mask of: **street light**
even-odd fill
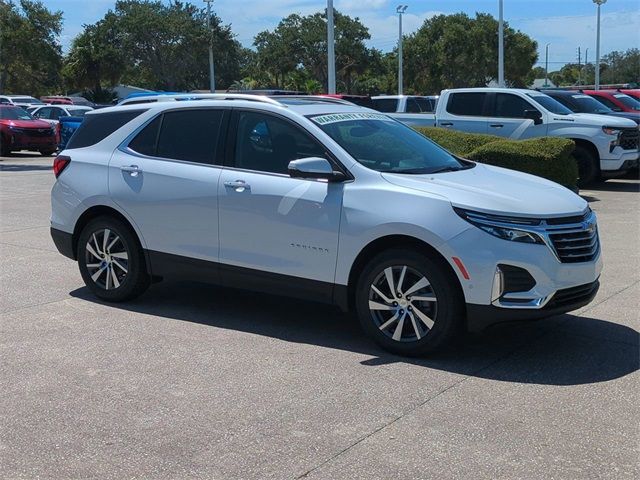
[[[545,82],[544,86],[546,87],[550,86],[548,84],[548,57],[549,47],[552,43],[547,43],[545,47]]]
[[[498,34],[499,38],[498,53],[498,83],[499,87],[505,87],[504,74],[504,39],[503,16],[503,0],[499,0],[499,29]]]
[[[597,6],[597,22],[596,45],[596,53],[595,76],[595,90],[599,90],[600,86],[600,9],[601,5],[605,4],[607,0],[592,0]]]
[[[328,94],[336,94],[335,62],[335,50],[334,27],[334,19],[333,0],[327,0],[327,33],[328,55]]]
[[[213,55],[212,38],[210,25],[211,9],[211,3],[215,0],[203,0],[207,5],[207,29],[209,36],[209,68],[210,90],[211,93],[215,93],[214,63],[213,59]]]
[[[406,11],[408,7],[407,5],[399,5],[396,10],[396,13],[398,13],[399,21],[399,28],[398,51],[398,96],[403,94],[403,45],[402,22],[402,16]]]

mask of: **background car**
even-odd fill
[[[12,105],[0,105],[0,155],[5,156],[9,155],[11,151],[20,150],[38,151],[43,155],[51,155],[57,150],[56,133],[56,129],[48,123],[44,121],[36,119],[20,107]]]
[[[614,90],[584,90],[583,93],[587,94],[614,111],[619,112],[640,112],[640,101],[624,93]]]
[[[594,98],[581,92],[565,90],[542,90],[542,92],[551,97],[575,113],[581,113],[607,115],[631,119],[640,125],[640,112],[617,112],[608,107]]]
[[[640,89],[620,89],[619,91],[630,96],[639,101],[640,101]]]
[[[29,112],[35,117],[53,124],[58,124],[59,118],[62,117],[69,116],[82,117],[87,112],[93,110],[93,107],[74,105],[46,105],[37,107]]]
[[[0,98],[0,104],[4,104],[15,105],[22,107],[28,107],[34,105],[42,105],[45,103],[33,97],[26,95],[2,95]]]
[[[44,96],[40,98],[43,102],[51,104],[67,104],[80,105],[85,106],[94,107],[94,103],[83,97],[79,96]]]

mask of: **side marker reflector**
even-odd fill
[[[460,258],[456,257],[452,257],[453,260],[456,265],[460,271],[464,279],[468,280],[471,278],[470,277],[465,267]]]

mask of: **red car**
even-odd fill
[[[640,89],[620,89],[619,91],[632,97],[639,101],[640,101]]]
[[[640,112],[640,101],[624,93],[614,90],[585,90],[582,92],[594,98],[614,111],[619,112],[629,112],[636,113]]]
[[[36,119],[20,107],[9,105],[0,105],[0,155],[5,156],[9,155],[11,151],[20,150],[38,151],[43,155],[51,155],[56,151],[57,147],[55,127],[44,121]]]

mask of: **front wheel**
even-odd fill
[[[117,302],[128,300],[140,295],[147,289],[150,283],[150,277],[146,269],[144,256],[141,246],[129,227],[119,220],[111,217],[100,217],[89,222],[78,237],[77,256],[80,272],[87,287],[98,297],[106,301]]]
[[[598,159],[590,150],[578,144],[573,151],[573,156],[577,163],[578,167],[579,177],[578,186],[583,187],[588,186],[599,180],[600,176],[600,167]]]
[[[464,318],[464,300],[455,276],[443,262],[434,260],[418,251],[404,250],[391,250],[380,254],[370,261],[362,273],[356,288],[356,308],[362,326],[366,333],[383,348],[397,354],[411,356],[422,355],[436,350],[447,344],[459,330]]]

